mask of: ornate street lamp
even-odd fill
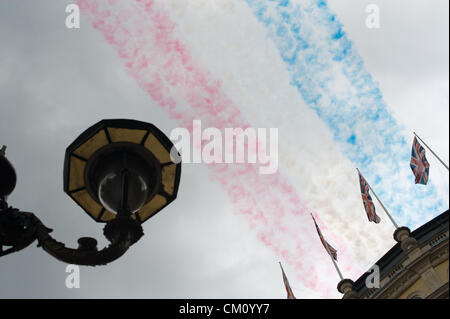
[[[122,256],[128,248],[142,237],[143,233],[141,224],[157,213],[176,198],[181,172],[181,161],[178,153],[176,163],[171,160],[172,142],[157,128],[153,124],[132,120],[120,119],[116,120],[102,120],[82,133],[66,150],[64,166],[64,191],[92,218],[97,222],[106,223],[103,232],[106,238],[110,241],[110,245],[101,250],[97,250],[97,242],[94,238],[86,237],[78,239],[79,249],[66,248],[64,244],[56,241],[49,234],[52,230],[46,227],[33,213],[20,211],[7,205],[7,197],[15,189],[16,175],[14,168],[5,156],[5,146],[0,151],[0,257],[23,249],[37,239],[38,245],[51,255],[65,263],[84,265],[104,265]]]

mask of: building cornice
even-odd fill
[[[409,230],[405,229],[398,229],[396,235],[401,235],[403,239],[395,245],[375,264],[379,266],[380,272],[380,288],[366,288],[365,284],[368,273],[363,274],[354,284],[354,291],[358,294],[360,298],[395,298],[399,296],[414,283],[421,278],[431,286],[436,287],[437,283],[437,279],[433,269],[437,265],[447,260],[449,255],[448,250],[449,228],[448,217],[449,219],[449,212],[448,210],[417,229],[409,235]]]

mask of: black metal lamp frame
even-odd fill
[[[45,251],[57,259],[66,263],[73,264],[94,266],[107,264],[122,256],[128,249],[132,245],[138,241],[143,235],[143,230],[140,222],[130,217],[129,214],[121,214],[106,224],[103,230],[104,235],[110,242],[111,244],[101,250],[97,250],[97,242],[94,238],[88,237],[83,237],[78,239],[79,247],[76,249],[68,248],[62,243],[55,240],[50,234],[52,230],[43,224],[41,220],[33,213],[29,212],[24,212],[7,205],[7,196],[11,194],[15,187],[16,181],[16,174],[14,168],[4,155],[5,147],[3,147],[0,157],[0,257],[22,250],[37,240],[38,247],[42,247]],[[4,246],[10,247],[4,250]],[[123,190],[126,192],[126,185]],[[125,201],[123,206],[126,207]]]
[[[14,167],[5,156],[6,145],[0,149],[0,257],[22,250],[37,240],[38,246],[57,259],[66,263],[73,264],[94,266],[107,264],[119,258],[135,243],[144,235],[141,223],[161,210],[176,198],[181,172],[181,161],[172,162],[167,155],[172,153],[173,144],[159,129],[148,123],[133,120],[119,119],[116,120],[102,120],[85,131],[66,149],[66,157],[64,171],[64,191],[70,196],[97,222],[106,222],[102,232],[110,244],[101,250],[97,250],[97,241],[92,237],[83,237],[78,239],[79,248],[75,249],[66,247],[63,243],[56,241],[50,234],[53,230],[46,226],[42,222],[34,213],[21,211],[8,205],[7,198],[15,188],[17,177]],[[128,207],[128,172],[125,168],[121,173],[122,182],[121,197],[121,206],[115,217],[107,219],[101,218],[105,211],[104,206],[98,216],[93,216],[89,206],[84,206],[72,196],[77,192],[88,192],[91,203],[96,201],[95,207],[99,207],[100,204],[91,184],[95,171],[92,167],[98,153],[103,151],[117,148],[140,155],[153,170],[149,177],[154,180],[153,187],[147,198],[149,204],[142,207],[143,217],[140,213],[131,214]],[[84,177],[84,186],[76,189],[70,189],[70,180],[71,176],[70,161],[73,156],[80,160],[85,162]],[[107,138],[103,144],[98,144],[97,153],[93,153],[90,161],[72,152],[92,138],[103,134]],[[113,131],[117,129],[122,129],[129,134],[131,132],[143,134],[138,143],[124,143],[119,137],[114,139],[109,133],[110,127]],[[153,149],[158,155],[158,160],[153,154]]]

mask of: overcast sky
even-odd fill
[[[143,225],[145,236],[117,261],[102,267],[81,267],[81,288],[66,289],[66,265],[52,258],[34,244],[22,251],[0,259],[0,298],[286,298],[278,262],[282,262],[295,295],[299,298],[340,298],[335,286],[339,280],[304,208],[298,215],[294,206],[312,208],[326,237],[337,250],[344,276],[355,280],[395,244],[392,239],[393,228],[377,203],[377,212],[383,220],[378,226],[368,222],[362,205],[355,168],[355,158],[339,140],[330,125],[292,82],[292,71],[280,56],[280,38],[270,36],[269,22],[258,18],[253,0],[158,0],[150,12],[137,15],[131,1],[122,1],[111,9],[114,15],[128,17],[132,31],[141,26],[149,40],[142,43],[142,52],[149,52],[149,68],[126,70],[126,50],[146,37],[132,39],[121,46],[120,38],[107,42],[108,30],[91,27],[98,17],[91,8],[81,12],[81,29],[67,29],[65,7],[73,1],[24,1],[2,0],[0,6],[0,144],[8,145],[7,156],[17,170],[18,184],[8,203],[25,211],[32,211],[49,227],[54,228],[53,237],[71,247],[77,247],[77,238],[85,236],[97,237],[100,249],[107,243],[102,237],[103,224],[95,223],[63,192],[63,165],[65,148],[86,128],[104,118],[130,118],[153,123],[168,135],[181,124],[146,85],[151,74],[184,74],[175,67],[163,64],[166,51],[153,39],[155,23],[173,26],[167,38],[179,40],[193,68],[201,71],[212,86],[219,82],[225,110],[240,109],[242,122],[255,127],[276,127],[279,131],[279,180],[260,176],[255,179],[240,176],[232,166],[230,176],[205,164],[184,164],[178,196],[174,202]],[[382,93],[382,98],[400,133],[407,141],[408,154],[414,130],[448,163],[449,159],[448,0],[328,0],[328,8],[336,13],[337,19]],[[398,222],[414,229],[448,208],[448,172],[427,152],[430,165],[430,183],[418,201],[411,196],[396,216]],[[198,87],[168,82],[166,91],[175,99],[183,121],[195,117],[210,125],[220,122],[221,116],[198,115],[190,92],[202,93]],[[380,29],[367,29],[365,8],[370,2],[380,7]],[[344,95],[349,84],[338,76],[340,68],[313,76],[333,78],[337,86],[329,91]],[[326,26],[316,25],[310,41],[322,47]],[[314,26],[316,17],[305,10],[302,28]],[[410,171],[398,184],[417,189]],[[374,179],[391,170],[380,165],[378,169],[366,173]],[[389,194],[393,188],[379,181],[379,193]],[[314,77],[306,72],[301,81]],[[392,205],[400,205],[393,194]],[[289,5],[310,3],[298,0]],[[262,212],[262,223],[255,212]],[[277,201],[288,204],[270,206]],[[291,186],[289,194],[280,193]],[[248,207],[252,213],[242,213]],[[409,166],[401,164],[407,172]],[[396,158],[394,153],[385,156]]]

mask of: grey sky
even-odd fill
[[[64,27],[66,5],[73,2],[52,0],[32,1],[1,0],[0,5],[0,144],[8,145],[7,154],[18,174],[18,184],[8,203],[25,211],[32,211],[49,227],[54,228],[53,237],[75,248],[78,237],[91,236],[99,239],[99,247],[107,244],[102,235],[103,224],[95,224],[62,190],[62,174],[65,148],[86,128],[104,118],[132,118],[153,123],[167,134],[177,125],[128,77],[111,48],[106,44],[101,35],[84,20],[80,30],[69,30]],[[243,216],[233,215],[229,198],[216,182],[212,182],[205,166],[184,164],[178,199],[144,224],[145,235],[127,254],[111,265],[93,268],[81,267],[81,289],[65,288],[66,265],[52,258],[34,244],[20,252],[0,259],[0,298],[286,298],[276,257],[273,252],[261,244]],[[329,4],[337,13],[350,37],[355,43],[369,70],[379,82],[387,103],[406,128],[412,130],[418,127],[447,163],[449,134],[448,107],[448,0],[378,0],[370,1],[348,0],[330,0]],[[381,10],[381,30],[371,30],[364,27],[366,3],[378,3]],[[293,289],[301,287],[289,275],[289,267],[285,267]],[[440,182],[448,192],[448,174]]]

